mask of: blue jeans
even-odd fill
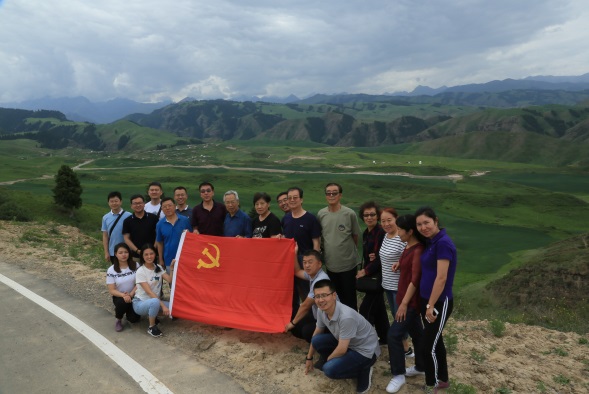
[[[398,309],[398,305],[396,301],[396,297],[398,292],[397,290],[390,290],[384,289],[392,314],[392,319],[394,323],[396,315]],[[408,339],[408,334],[406,333],[403,339]]]
[[[156,298],[151,298],[147,300],[140,300],[134,297],[133,302],[133,308],[136,314],[142,316],[156,317],[160,310],[160,299]],[[168,307],[169,303],[164,300],[164,304]]]
[[[346,353],[340,357],[334,358],[326,362],[323,366],[323,371],[326,376],[332,379],[356,379],[364,372],[370,369],[377,357],[368,358],[353,350],[348,349]],[[338,341],[330,332],[313,336],[311,343],[313,347],[320,355],[326,361],[328,357],[338,345]]]
[[[407,334],[411,336],[414,347],[415,359],[415,366],[418,371],[425,371],[422,336],[424,330],[419,311],[408,306],[405,320],[401,322],[396,320],[392,324],[388,332],[387,342],[389,351],[390,370],[393,376],[400,375],[404,375],[406,371],[405,366],[405,349],[404,351],[402,340],[406,338]]]
[[[397,292],[396,290],[390,290],[384,289],[387,299],[392,313],[393,319],[393,321],[397,312],[398,306],[396,302],[396,298]]]

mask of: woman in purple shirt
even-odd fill
[[[453,309],[453,300],[452,287],[456,270],[457,260],[456,248],[444,228],[440,229],[438,217],[431,207],[421,207],[415,213],[417,229],[427,240],[425,249],[421,256],[421,262],[422,274],[420,284],[420,309],[424,327],[424,334],[422,339],[425,356],[426,393],[430,392],[434,393],[439,389],[449,387],[449,380],[446,353],[442,335],[443,329]]]

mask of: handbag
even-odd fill
[[[367,275],[357,279],[356,282],[356,291],[367,293],[372,292],[377,292],[382,291],[381,280],[381,273],[376,273],[372,275]]]
[[[356,280],[356,290],[360,292],[366,293],[373,292],[378,292],[383,290],[382,285],[382,272],[380,269],[378,272],[371,275],[366,275]],[[378,242],[374,242],[374,253],[377,253],[378,249]]]

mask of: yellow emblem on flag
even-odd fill
[[[201,259],[198,260],[199,265],[198,263],[197,269],[204,268],[212,268],[219,267],[220,251],[218,247],[214,244],[210,243],[207,244],[211,246],[216,250],[216,257],[213,257],[209,252],[209,248],[205,247],[203,251],[202,250],[202,255],[207,257],[211,263],[207,263]]]

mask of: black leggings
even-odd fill
[[[379,338],[379,342],[383,344],[387,342],[389,327],[390,329],[390,323],[388,317],[382,289],[380,291],[374,292],[366,292],[359,309],[359,313],[374,326]]]
[[[113,302],[115,306],[115,315],[117,319],[122,319],[126,313],[127,319],[130,323],[134,323],[140,321],[140,316],[136,314],[133,308],[133,304],[125,302],[124,298],[115,296],[112,296]]]

